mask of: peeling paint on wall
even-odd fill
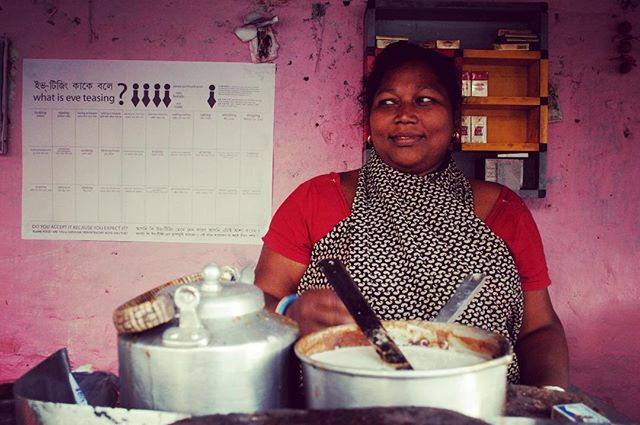
[[[322,57],[323,46],[325,26],[325,17],[327,12],[327,8],[331,5],[328,1],[327,3],[313,3],[311,6],[311,16],[309,19],[312,24],[311,31],[312,29],[312,38],[316,47],[315,54],[315,72],[317,73],[320,68],[320,64]],[[312,55],[309,59],[313,59]]]

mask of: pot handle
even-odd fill
[[[179,326],[167,329],[163,334],[163,344],[167,346],[188,348],[208,345],[211,338],[210,332],[202,325],[197,313],[197,307],[200,301],[200,293],[198,289],[190,285],[184,285],[176,290],[174,297],[174,301],[180,312],[179,322]]]

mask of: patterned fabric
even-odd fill
[[[309,266],[299,283],[299,293],[312,289],[331,287],[316,265],[319,260],[327,258],[338,258],[344,263],[361,291],[377,314],[384,320],[433,319],[467,274],[482,272],[489,276],[487,283],[456,322],[496,332],[507,337],[514,347],[522,323],[523,297],[517,269],[505,243],[488,228],[474,213],[470,183],[450,159],[441,169],[424,177],[400,172],[385,164],[374,152],[360,172],[351,214],[314,245]],[[515,357],[509,368],[509,381],[515,383],[520,379]]]

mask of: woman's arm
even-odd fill
[[[255,272],[255,283],[265,294],[266,309],[274,311],[280,299],[285,296],[296,292],[298,284],[307,267],[306,265],[292,260],[263,245]],[[302,335],[317,331],[330,326],[351,322],[354,320],[334,292],[328,289],[307,291],[289,306],[285,315],[297,321]]]
[[[521,374],[521,382],[526,385],[539,386],[544,386],[548,385],[559,386],[566,389],[569,384],[568,369],[568,349],[562,325],[553,308],[547,289],[524,291],[524,309],[523,322],[515,349],[518,356]]]
[[[255,284],[264,292],[265,296],[266,308],[270,311],[275,311],[278,301],[282,298],[290,294],[295,293],[300,279],[308,266],[290,259],[267,247],[263,246],[255,271]]]

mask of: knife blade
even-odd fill
[[[339,259],[326,259],[318,262],[318,266],[334,289],[338,296],[345,305],[357,324],[373,346],[381,359],[390,366],[396,369],[409,370],[413,369],[406,358],[384,328],[379,318],[371,308],[346,269]]]
[[[482,273],[472,273],[467,276],[455,291],[453,295],[446,303],[437,315],[433,321],[435,322],[452,323],[456,320],[477,294],[481,290],[487,279],[487,275]]]

